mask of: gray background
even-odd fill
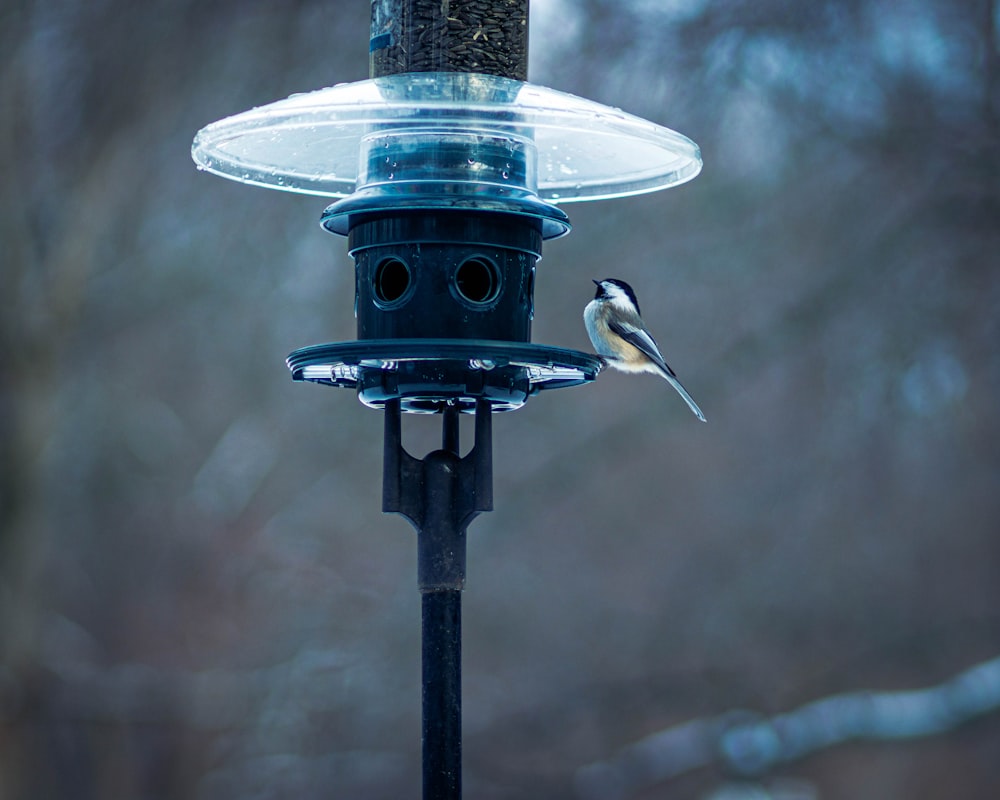
[[[465,763],[470,798],[572,797],[574,770],[661,728],[739,707],[774,714],[834,692],[927,687],[1000,651],[999,448],[1000,75],[996,0],[863,2],[537,0],[532,9],[530,80],[619,107],[681,131],[701,145],[707,166],[693,184],[643,197],[567,206],[575,232],[546,246],[536,285],[535,342],[589,350],[580,315],[598,277],[631,281],[665,355],[710,419],[699,425],[668,386],[651,376],[602,375],[593,386],[546,394],[495,420],[496,510],[471,526],[465,613]],[[193,134],[208,122],[297,92],[367,77],[368,4],[361,2],[5,2],[0,7],[0,299],[0,795],[6,798],[418,797],[419,787],[419,614],[413,533],[403,519],[380,515],[381,417],[346,392],[292,383],[282,360],[298,346],[354,338],[353,270],[344,241],[319,229],[323,200],[252,189],[197,172],[188,154]],[[1000,788],[1000,721],[993,715],[939,737],[905,744],[845,745],[781,770],[831,798],[987,798]],[[726,777],[707,769],[649,788],[642,797],[705,798]],[[434,445],[435,421],[407,419],[406,444],[419,455]]]

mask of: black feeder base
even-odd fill
[[[315,345],[295,350],[286,360],[294,380],[355,389],[362,403],[375,408],[384,408],[387,401],[400,399],[402,411],[413,413],[437,413],[448,407],[456,407],[467,414],[475,411],[477,400],[486,400],[494,412],[518,409],[531,396],[543,390],[575,386],[593,381],[604,365],[599,356],[566,349],[525,343],[488,340],[414,339],[379,339]]]

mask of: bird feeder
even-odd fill
[[[372,0],[369,79],[296,95],[208,125],[197,133],[191,153],[200,169],[252,185],[339,199],[322,212],[321,225],[332,233],[344,236],[355,265],[356,341],[315,345],[294,351],[287,359],[293,379],[355,390],[362,403],[385,413],[383,511],[402,513],[418,531],[418,583],[423,602],[424,798],[457,798],[461,795],[460,658],[460,595],[465,579],[465,530],[476,514],[492,509],[491,413],[518,409],[535,393],[592,382],[603,367],[598,355],[531,343],[536,273],[543,242],[569,233],[569,220],[558,204],[638,194],[674,186],[696,177],[702,165],[697,146],[682,135],[616,109],[526,82],[527,0],[452,0],[451,4],[416,0]],[[419,460],[400,444],[403,413],[442,413],[442,447]],[[475,413],[475,445],[465,457],[459,457],[458,414]]]

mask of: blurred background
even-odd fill
[[[567,206],[575,231],[546,246],[536,285],[535,342],[590,350],[580,315],[598,277],[630,281],[666,357],[709,417],[703,426],[657,377],[605,374],[588,387],[545,394],[495,421],[495,509],[471,525],[464,630],[465,793],[487,799],[600,795],[585,768],[658,731],[742,708],[773,716],[836,693],[930,688],[1000,653],[1000,20],[997,1],[534,0],[531,11],[530,80],[625,109],[680,131],[701,145],[706,169],[692,184],[643,197]],[[367,2],[5,0],[0,6],[0,654],[0,796],[7,798],[156,798],[417,797],[419,793],[419,613],[413,531],[402,518],[380,514],[382,417],[347,392],[291,382],[283,358],[298,346],[354,338],[353,267],[344,242],[319,228],[323,199],[256,190],[198,172],[188,155],[194,132],[209,122],[294,93],[367,77]],[[951,731],[906,742],[846,743],[782,765],[742,786],[712,764],[633,786],[628,797],[985,798],[1000,792],[1000,714],[982,714]],[[433,446],[437,421],[406,418],[404,436],[418,456]]]

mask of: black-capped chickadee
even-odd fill
[[[598,355],[602,356],[609,366],[627,372],[651,372],[663,376],[682,397],[699,420],[706,421],[703,413],[666,363],[641,319],[638,303],[633,289],[624,281],[617,279],[593,280],[597,287],[595,298],[585,306],[584,319],[588,334]]]

